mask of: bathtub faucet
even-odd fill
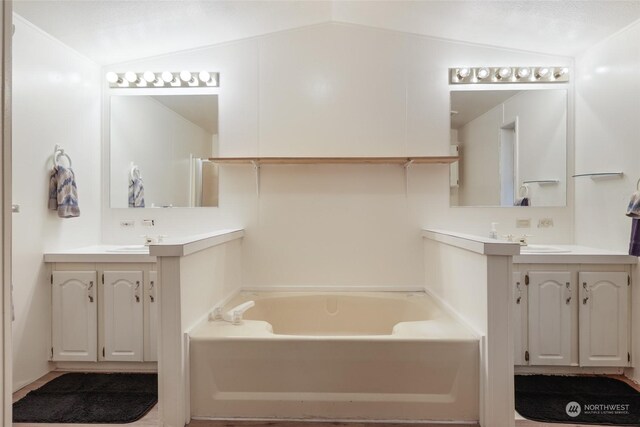
[[[251,308],[255,306],[255,301],[251,300],[234,307],[225,313],[222,312],[222,307],[216,307],[213,312],[215,320],[223,320],[231,323],[235,325],[239,325],[242,321],[243,314]]]

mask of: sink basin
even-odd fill
[[[124,245],[126,246],[122,246],[111,248],[106,250],[107,252],[122,253],[141,253],[148,254],[149,252],[149,247],[144,245]]]
[[[520,250],[521,254],[526,254],[547,253],[567,253],[572,252],[568,249],[562,248],[554,246],[546,245],[530,244],[526,246],[521,246]]]

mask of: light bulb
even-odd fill
[[[462,79],[467,78],[470,74],[470,69],[468,68],[462,68],[458,69],[456,74],[458,78],[458,79]]]
[[[143,75],[143,79],[149,83],[153,83],[157,82],[157,78],[154,72],[149,71],[145,71]]]
[[[563,76],[569,72],[568,68],[564,67],[558,70],[554,73],[554,77],[557,79]]]
[[[518,68],[516,75],[517,78],[525,78],[529,77],[530,73],[530,69],[525,67]]]
[[[487,68],[480,68],[477,72],[477,78],[480,79],[484,79],[488,77],[490,73],[489,69]]]
[[[191,72],[187,71],[181,71],[180,74],[180,79],[185,82],[190,83],[192,83],[194,80],[192,76]]]
[[[543,67],[541,68],[539,68],[536,73],[536,78],[541,79],[541,78],[545,78],[549,73],[549,68]]]
[[[127,81],[131,83],[135,83],[139,81],[139,79],[136,73],[131,71],[129,71],[125,73],[125,78]]]
[[[511,68],[505,67],[499,69],[497,77],[501,79],[505,79],[510,77],[512,73],[512,72]]]
[[[162,80],[167,83],[171,83],[174,82],[175,78],[173,74],[172,73],[168,71],[164,71],[161,75]]]
[[[199,78],[202,82],[207,83],[211,80],[211,75],[209,72],[205,71],[201,71],[198,75]]]
[[[123,82],[122,81],[122,79],[114,72],[108,72],[106,75],[106,79],[109,83],[114,84]]]

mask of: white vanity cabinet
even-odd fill
[[[116,258],[117,262],[104,262],[110,258],[106,257],[99,258],[102,262],[51,262],[52,310],[52,349],[51,360],[57,362],[157,362],[158,286],[155,258],[147,256],[140,262],[122,262],[125,258]],[[64,258],[49,257],[57,261]]]
[[[144,344],[143,329],[143,271],[104,271],[102,278],[102,320],[101,324],[102,336],[102,360],[113,361],[142,361]]]
[[[629,304],[630,276],[623,272],[579,272],[579,326],[580,366],[627,366],[630,361],[629,350]]]
[[[146,283],[144,305],[144,319],[143,323],[144,327],[144,360],[156,362],[158,359],[158,326],[159,322],[158,315],[158,276],[156,271],[149,271],[149,279]]]
[[[514,264],[513,280],[514,358],[516,365],[543,366],[623,367],[631,366],[630,348],[630,317],[631,267],[627,264],[531,264]]]
[[[532,271],[524,275],[528,293],[528,341],[529,365],[570,365],[572,318],[572,291],[575,287],[571,279],[571,271]]]
[[[54,271],[51,276],[52,296],[52,339],[51,360],[56,361],[97,361],[97,272],[93,271]]]

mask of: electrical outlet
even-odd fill
[[[135,226],[135,221],[133,220],[124,220],[120,222],[120,226],[123,228],[134,228]]]
[[[145,219],[141,220],[141,225],[147,227],[151,227],[155,226],[155,220],[151,219]]]
[[[517,218],[516,221],[516,228],[530,228],[531,226],[531,219],[529,218]]]
[[[540,218],[538,222],[538,228],[549,228],[554,226],[554,222],[552,218]]]

